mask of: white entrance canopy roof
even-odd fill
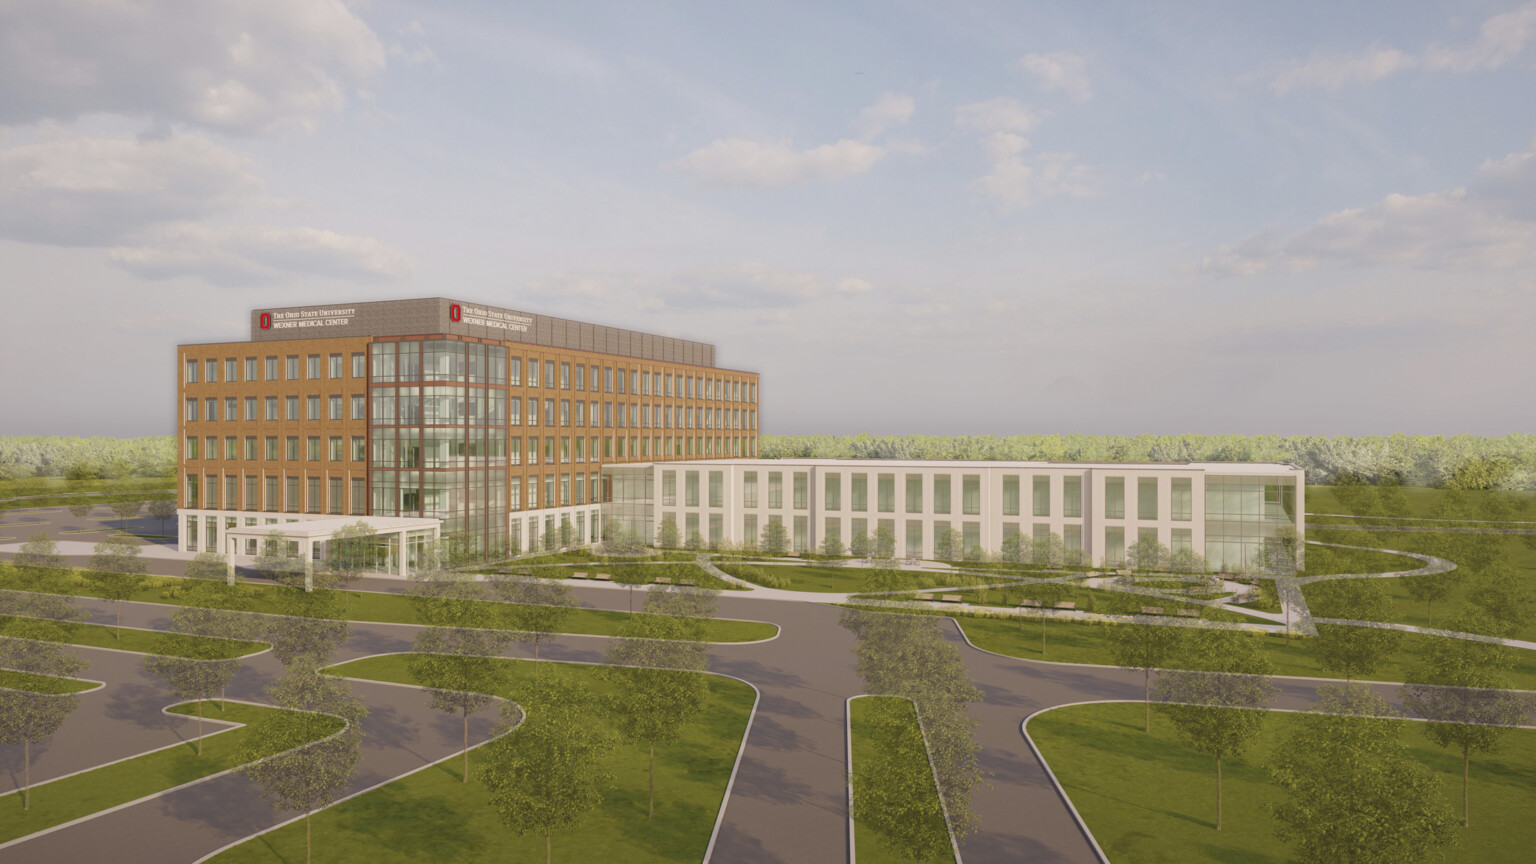
[[[276,524],[230,527],[225,529],[226,538],[263,538],[275,531],[290,539],[326,540],[337,531],[361,522],[380,534],[392,534],[407,531],[436,529],[441,525],[440,520],[433,518],[364,516],[352,516],[298,521]]]

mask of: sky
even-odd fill
[[[175,433],[176,344],[248,339],[251,308],[439,295],[713,343],[720,366],[762,373],[762,431],[782,434],[1265,433],[1336,435],[1536,432],[1536,2],[1038,3],[995,2],[543,3],[298,0],[0,0],[0,434],[162,435]]]

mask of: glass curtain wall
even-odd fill
[[[503,346],[448,340],[378,342],[370,346],[370,411],[372,514],[384,516],[418,516],[441,519],[444,541],[475,557],[503,547],[507,539],[507,391],[507,356]]]
[[[1206,476],[1205,481],[1205,552],[1208,566],[1217,570],[1233,570],[1258,562],[1260,546],[1265,539],[1274,536],[1280,527],[1295,525],[1296,491],[1294,478],[1285,476]]]

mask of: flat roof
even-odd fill
[[[1221,474],[1288,473],[1304,471],[1301,467],[1286,463],[1230,462],[1118,462],[971,460],[902,460],[839,458],[746,459],[738,458],[683,460],[660,463],[633,463],[605,466],[615,468],[688,465],[797,465],[835,467],[868,467],[872,466],[919,469],[943,466],[958,468],[1005,468],[1100,469],[1133,468],[1147,470],[1192,470]]]
[[[440,526],[441,521],[435,518],[413,517],[353,516],[311,520],[300,520],[268,525],[240,526],[224,529],[226,536],[265,536],[275,530],[289,538],[311,538],[331,534],[343,528],[362,522],[380,533],[394,533],[403,530],[428,529]]]

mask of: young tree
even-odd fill
[[[1024,541],[1024,535],[1016,531],[1005,535],[999,551],[1000,560],[1007,563],[1023,563],[1032,557],[1032,553],[1026,554],[1023,547]]]
[[[1139,539],[1128,546],[1125,551],[1127,567],[1134,570],[1151,571],[1168,569],[1172,554],[1168,547],[1153,538]]]
[[[845,553],[845,548],[838,533],[833,532],[826,535],[821,546],[821,554],[828,557],[842,557]]]
[[[306,861],[312,861],[311,814],[338,798],[354,778],[360,754],[361,722],[368,713],[344,682],[308,670],[294,668],[267,689],[275,704],[290,710],[271,715],[250,727],[237,770],[260,788],[271,805],[280,810],[303,812],[306,826]],[[345,724],[340,731],[334,731],[337,718]]]
[[[143,507],[143,502],[135,500],[115,500],[110,503],[109,507],[119,520],[119,529],[124,530],[124,520],[137,515]]]
[[[30,746],[47,742],[79,704],[79,697],[72,694],[46,694],[29,691],[0,688],[0,745],[13,746],[19,744],[23,746],[24,764],[22,798],[25,810],[30,810]],[[66,653],[59,644],[49,641],[0,637],[0,662],[6,668],[33,674],[66,677],[74,676],[88,666],[87,662],[75,655]]]
[[[1061,581],[1048,580],[1027,585],[1022,590],[1025,595],[1040,602],[1041,654],[1046,655],[1046,611],[1059,602],[1063,602],[1075,592],[1075,586]],[[1020,615],[1020,629],[1023,630],[1023,619]]]
[[[759,548],[765,555],[776,556],[781,556],[787,553],[789,549],[789,540],[787,530],[781,521],[771,518],[762,529]]]
[[[86,501],[77,501],[69,504],[67,508],[69,513],[76,518],[83,518],[89,515],[93,508],[92,504]]]
[[[656,744],[676,743],[684,726],[700,712],[708,693],[708,681],[701,673],[707,668],[707,649],[695,639],[698,634],[692,621],[658,610],[648,597],[648,614],[630,620],[621,628],[619,637],[609,643],[601,673],[618,689],[610,705],[620,736],[630,742],[646,742],[648,750],[648,819],[654,817],[654,758]]]
[[[1259,734],[1266,715],[1265,709],[1274,692],[1272,663],[1261,654],[1254,639],[1241,632],[1213,629],[1196,631],[1186,643],[1185,665],[1199,667],[1191,670],[1166,670],[1159,675],[1158,696],[1182,738],[1194,748],[1215,757],[1217,786],[1216,830],[1222,826],[1222,759],[1241,755]]]
[[[1402,577],[1400,582],[1414,600],[1425,603],[1429,627],[1433,627],[1432,611],[1434,602],[1442,600],[1449,596],[1457,581],[1452,573],[1435,573]]]
[[[882,560],[890,560],[895,558],[895,536],[893,527],[881,524],[874,533],[873,546],[873,557]]]
[[[870,538],[866,532],[856,532],[850,536],[849,545],[849,553],[852,557],[859,558],[865,558],[869,556],[870,552]],[[764,532],[768,531],[765,526]]]
[[[1055,532],[1050,532],[1044,542],[1031,542],[1031,548],[1032,559],[1034,564],[1054,567],[1059,567],[1064,563],[1066,550],[1064,540],[1061,535]]]
[[[1399,478],[1392,475],[1382,477],[1378,482],[1377,490],[1380,507],[1383,515],[1391,517],[1404,517],[1409,515],[1410,509],[1408,500],[1402,489],[1402,484]]]
[[[1439,746],[1460,749],[1463,757],[1462,826],[1469,827],[1469,766],[1472,753],[1496,753],[1510,728],[1521,724],[1536,708],[1536,702],[1529,693],[1509,690],[1505,673],[1513,664],[1511,649],[1503,645],[1463,639],[1437,639],[1425,645],[1421,665],[1410,672],[1409,682],[1401,691],[1404,706],[1431,722],[1423,724],[1426,735]],[[1474,607],[1453,618],[1449,626],[1459,632],[1487,634],[1498,626]]]
[[[159,499],[148,503],[147,514],[159,520],[160,524],[160,534],[165,535],[165,520],[176,516],[177,504],[176,499]]]
[[[1390,707],[1363,685],[1345,685],[1319,687],[1320,700],[1313,709],[1299,716],[1292,732],[1278,745],[1269,773],[1287,793],[1284,800],[1270,808],[1278,822],[1276,833],[1280,840],[1294,843],[1300,861],[1308,862],[1349,862],[1353,864],[1412,864],[1433,859],[1440,847],[1453,840],[1454,817],[1443,801],[1439,782],[1429,770],[1408,757]]]
[[[28,576],[40,575],[35,571],[54,571],[64,569],[67,565],[65,559],[57,553],[57,543],[43,531],[32,534],[13,557],[11,562],[14,567],[24,571],[33,571]]]
[[[545,680],[538,703],[531,706],[531,714],[520,727],[488,744],[481,778],[490,791],[490,803],[506,826],[519,836],[535,831],[546,840],[546,864],[552,861],[552,834],[578,827],[603,800],[601,790],[613,782],[613,775],[607,764],[615,744],[613,733],[590,721],[590,715],[573,689],[557,680]]]
[[[560,521],[559,530],[559,543],[562,548],[568,548],[575,544],[575,534],[573,525],[567,516],[562,516]]]
[[[1127,671],[1142,671],[1144,675],[1144,707],[1146,730],[1150,734],[1150,672],[1163,666],[1180,653],[1183,646],[1184,628],[1169,626],[1132,624],[1114,627],[1110,632],[1110,650],[1115,663]]]
[[[861,578],[860,593],[869,594],[881,594],[897,591],[902,588],[905,581],[900,571],[888,568],[867,568]]]
[[[1316,650],[1323,669],[1345,676],[1346,681],[1373,673],[1382,661],[1397,649],[1401,636],[1400,631],[1364,626],[1340,625],[1320,625],[1316,639]],[[1326,584],[1327,593],[1320,593],[1313,609],[1321,617],[1369,621],[1385,621],[1391,614],[1391,599],[1377,580],[1361,578],[1335,580]]]
[[[493,700],[493,694],[504,685],[509,670],[507,664],[498,657],[505,651],[510,633],[461,625],[457,627],[432,627],[419,633],[413,643],[408,669],[428,695],[430,707],[438,711],[461,714],[464,746],[461,782],[466,782],[469,773],[467,716],[489,706]]]
[[[557,551],[560,547],[558,533],[554,525],[547,523],[543,534],[543,547],[546,552],[552,552]]]
[[[518,640],[533,646],[535,661],[539,659],[539,648],[542,641],[561,631],[563,625],[578,604],[571,589],[564,581],[547,579],[524,575],[497,575],[492,583],[497,600],[511,605],[505,609],[507,625],[518,631]]]
[[[200,641],[192,643],[191,650],[199,655],[195,657],[152,654],[145,659],[142,665],[145,671],[163,680],[179,699],[195,701],[198,722],[197,755],[202,754],[202,701],[220,694],[229,681],[238,671],[241,664],[239,660],[223,658],[217,643]],[[157,650],[166,650],[167,637],[161,637],[155,646]],[[181,645],[179,650],[188,651],[187,646]]]
[[[685,545],[687,549],[693,551],[697,551],[704,548],[705,543],[701,534],[697,531],[689,531]]]
[[[120,638],[121,604],[148,584],[147,565],[141,558],[141,546],[135,539],[122,535],[114,535],[94,547],[94,554],[90,557],[89,569],[82,576],[106,597],[115,603],[117,637]]]
[[[330,657],[349,635],[349,627],[343,602],[344,594],[330,591],[307,592],[291,589],[276,592],[270,597],[276,613],[262,616],[265,639],[272,644],[274,657],[284,666],[287,673],[303,670],[315,671],[326,665]]]
[[[949,850],[948,830],[936,831],[935,826],[944,826],[943,810],[934,789],[928,751],[917,723],[904,702],[885,698],[859,700],[864,703],[863,715],[869,737],[875,745],[868,760],[856,766],[850,777],[853,818],[885,838],[898,855],[912,861],[927,861],[944,856]]]
[[[344,526],[334,532],[328,544],[326,565],[329,587],[347,588],[365,573],[377,569],[380,559],[380,550],[377,532],[363,520],[353,524]]]
[[[1492,634],[1512,639],[1531,619],[1536,610],[1536,594],[1525,581],[1517,577],[1512,567],[1505,561],[1500,560],[1483,569],[1467,588],[1466,595],[1468,602],[1479,610],[1492,626]]]
[[[312,577],[307,577],[305,562],[297,556],[290,553],[290,542],[280,530],[274,528],[264,536],[254,563],[255,569],[263,576],[280,585],[291,587],[303,585],[306,591],[312,590],[313,585]]]
[[[679,530],[675,518],[672,514],[666,514],[661,521],[658,532],[657,545],[663,548],[677,548],[680,544]]]
[[[204,551],[199,553],[187,565],[184,576],[188,578],[205,582],[220,581],[226,581],[228,577],[228,562],[224,555],[215,551]]]

